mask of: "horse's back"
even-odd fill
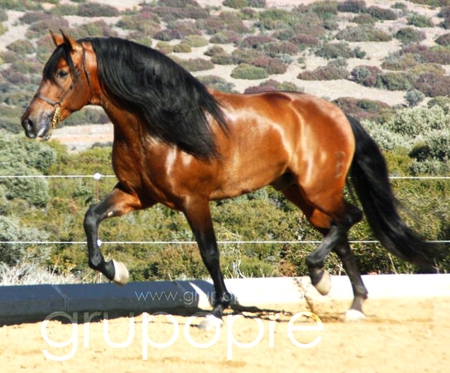
[[[270,92],[247,95],[235,95],[215,92],[216,97],[222,105],[230,124],[230,133],[227,138],[219,136],[219,145],[224,156],[224,179],[234,180],[234,185],[244,186],[243,190],[235,193],[245,192],[245,188],[251,190],[274,182],[288,173],[293,174],[301,184],[316,183],[318,178],[339,178],[339,184],[343,184],[354,152],[354,136],[346,116],[337,106],[327,101],[304,93],[286,92]]]

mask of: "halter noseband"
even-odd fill
[[[76,72],[68,89],[64,91],[58,101],[55,101],[39,93],[35,94],[34,98],[38,98],[46,102],[55,108],[51,121],[51,128],[44,138],[46,141],[50,138],[53,131],[61,120],[60,109],[63,100],[74,87],[82,73],[82,70],[84,70],[87,80],[90,92],[90,96],[88,104],[92,101],[92,90],[90,73],[86,67],[85,58],[86,53],[84,47],[82,47],[82,59],[81,64],[79,68]]]

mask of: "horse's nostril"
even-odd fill
[[[22,122],[22,125],[25,131],[27,137],[32,138],[36,137],[35,136],[35,135],[32,130],[33,130],[33,123],[29,118],[25,118]]]

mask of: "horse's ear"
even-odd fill
[[[56,47],[57,47],[65,42],[63,36],[60,35],[55,33],[51,30],[50,29],[50,33]]]
[[[69,35],[62,30],[60,30],[61,33],[64,40],[64,43],[70,47],[72,51],[76,51],[80,49],[81,49],[81,45],[76,41]]]

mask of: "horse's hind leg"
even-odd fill
[[[98,271],[105,275],[108,279],[120,284],[125,284],[128,280],[128,272],[125,266],[121,263],[113,260],[106,262],[100,250],[98,239],[98,231],[100,223],[105,219],[123,215],[136,209],[142,208],[141,204],[137,197],[131,195],[123,191],[118,184],[113,190],[103,201],[89,208],[85,215],[84,223],[84,227],[87,238],[89,261],[89,266],[93,269]]]
[[[348,230],[356,223],[362,219],[362,213],[357,207],[350,204],[341,198],[337,204],[343,206],[333,215],[324,213],[311,203],[305,199],[304,195],[298,187],[294,185],[282,191],[286,197],[303,211],[312,225],[324,235],[324,239],[320,246],[306,258],[312,284],[314,285],[321,294],[327,294],[331,286],[329,275],[323,268],[325,259],[330,252],[334,250],[342,261],[347,274],[351,282],[354,294],[354,299],[351,309],[357,311],[362,314],[362,305],[363,301],[367,296],[367,292],[362,281],[356,261],[351,251],[348,241]]]
[[[368,292],[362,280],[360,272],[355,258],[351,250],[351,249],[347,239],[346,241],[336,247],[335,251],[341,260],[352,285],[354,297],[352,304],[346,315],[346,320],[351,321],[358,320],[365,317],[364,316],[362,308],[364,301],[367,297]]]

